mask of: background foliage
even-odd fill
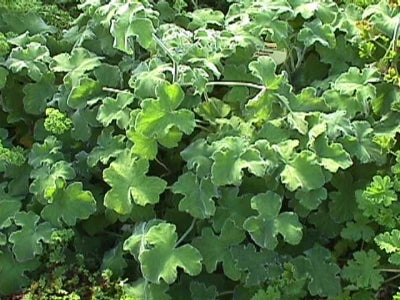
[[[400,188],[400,99],[399,54],[400,10],[398,1],[315,1],[281,0],[172,1],[97,0],[73,1],[2,1],[0,8],[0,295],[5,296],[23,291],[28,299],[258,299],[397,299],[400,268],[400,206],[398,200]]]

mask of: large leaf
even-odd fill
[[[41,241],[45,242],[49,242],[52,230],[51,225],[47,222],[42,223],[38,224],[40,217],[31,211],[27,212],[20,212],[15,215],[15,224],[21,227],[21,229],[13,232],[10,236],[9,240],[13,245],[12,249],[18,261],[21,262],[27,261],[33,259],[37,255],[42,254],[43,249]]]
[[[309,278],[308,290],[312,296],[331,297],[339,296],[341,289],[339,276],[340,268],[335,263],[331,261],[331,254],[329,250],[320,246],[315,246],[305,252],[306,256],[300,256],[293,260],[293,263],[299,275],[300,276]]]
[[[142,206],[158,203],[160,194],[164,191],[167,183],[160,178],[153,176],[146,176],[149,166],[148,161],[132,157],[126,149],[118,156],[117,160],[111,163],[110,167],[104,170],[103,175],[104,179],[112,188],[106,194],[104,200],[105,206],[116,211],[118,214],[129,214],[133,206],[132,201],[137,204]]]
[[[86,219],[96,211],[96,202],[91,192],[82,190],[82,183],[76,181],[65,188],[57,189],[52,198],[52,202],[45,206],[40,214],[44,219],[57,226],[62,227],[64,223],[69,226],[74,226],[78,220]]]
[[[231,246],[237,245],[245,239],[244,231],[236,227],[232,220],[228,219],[222,228],[220,236],[215,235],[211,228],[207,227],[202,230],[202,234],[193,241],[193,245],[199,250],[203,258],[203,263],[208,273],[211,273],[215,271],[219,262],[222,262],[222,265],[225,275],[232,279],[238,280],[240,273],[236,268],[234,260],[233,260],[231,252],[229,251]]]
[[[189,172],[184,174],[179,177],[177,183],[176,181],[172,187],[172,192],[182,194],[185,196],[179,203],[179,210],[187,212],[196,218],[203,219],[208,218],[214,215],[215,211],[215,204],[213,198],[218,195],[215,187],[212,183],[210,179],[198,179],[195,174]]]
[[[299,188],[306,190],[310,190],[317,189],[323,186],[325,182],[325,178],[321,168],[316,161],[316,155],[306,150],[300,153],[295,155],[294,159],[288,162],[285,167],[281,174],[281,180],[286,186],[288,190],[293,191]]]
[[[164,223],[160,224],[152,227],[145,236],[145,242],[149,247],[148,249],[144,249],[139,255],[139,259],[144,277],[152,283],[159,283],[161,278],[162,279],[169,284],[173,283],[177,277],[177,267],[181,268],[188,274],[192,276],[198,275],[201,271],[201,263],[202,257],[197,249],[188,244],[178,247],[176,244],[178,236],[175,231],[176,230],[175,225]]]
[[[274,192],[268,191],[268,192],[254,196],[251,200],[251,207],[258,211],[259,215],[250,217],[244,222],[243,227],[250,235],[257,245],[263,248],[273,250],[278,245],[277,235],[280,234],[284,237],[284,240],[290,244],[295,245],[299,243],[302,237],[302,226],[297,217],[294,213],[287,212],[279,213],[282,205],[282,198]]]
[[[135,128],[139,132],[147,136],[160,138],[165,137],[172,128],[175,127],[186,134],[190,134],[195,127],[194,116],[193,112],[186,109],[181,109],[177,110],[184,98],[184,91],[177,85],[162,84],[157,89],[157,93],[158,99],[147,99],[142,102],[142,111],[137,115]]]

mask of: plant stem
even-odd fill
[[[396,273],[400,273],[400,269],[379,269],[379,271],[384,272]]]
[[[400,277],[400,274],[398,274],[394,276],[385,280],[383,283],[384,284],[385,284],[394,280]]]
[[[159,39],[153,32],[153,35],[152,35],[157,44],[165,51],[168,57],[172,60],[173,64],[173,77],[172,81],[175,82],[177,77],[178,77],[178,66],[177,62],[174,58],[172,53],[167,47],[161,39]]]
[[[247,82],[242,82],[224,81],[217,82],[219,81],[217,81],[207,82],[206,86],[240,86],[254,88],[262,90],[267,88],[266,87],[261,85]]]
[[[116,93],[130,93],[129,91],[125,90],[121,90],[107,87],[103,87],[102,90],[105,91]]]
[[[233,294],[235,292],[233,291],[225,291],[220,293],[216,296],[219,297]]]
[[[187,236],[193,229],[196,221],[196,218],[193,218],[192,222],[188,229],[186,231],[177,242],[176,241],[175,247],[179,245]]]

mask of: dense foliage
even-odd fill
[[[0,297],[25,292],[27,299],[199,299],[203,300],[224,299],[399,299],[400,269],[400,86],[399,67],[400,3],[395,0],[372,1],[238,0],[215,1],[85,0],[78,4],[74,1],[14,1],[1,0],[0,10]]]

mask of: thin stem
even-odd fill
[[[240,86],[254,88],[261,90],[266,89],[266,87],[261,85],[247,82],[240,82],[224,81],[217,82],[219,81],[217,81],[207,82],[206,86]]]
[[[398,274],[394,276],[385,280],[383,283],[384,284],[385,284],[394,280],[400,277],[400,274]]]
[[[162,166],[166,171],[170,173],[171,172],[169,168],[162,162],[156,157],[155,160],[158,164]]]
[[[395,273],[400,273],[400,269],[379,269],[380,272],[384,272]]]
[[[102,90],[105,91],[116,93],[130,93],[129,91],[125,90],[121,90],[113,88],[105,87],[103,87]]]
[[[234,291],[225,291],[220,293],[216,296],[219,297],[229,295],[234,294]]]
[[[164,168],[167,172],[161,175],[160,177],[164,177],[170,175],[172,173],[170,169],[162,162],[156,157],[155,160],[158,164]]]
[[[299,68],[304,58],[305,52],[306,54],[307,47],[305,47],[300,51],[298,53],[297,51],[298,57],[294,70],[295,71]],[[300,52],[300,56],[299,53]]]
[[[207,128],[201,125],[197,124],[194,126],[197,128],[199,128],[205,131],[210,132],[212,131]]]
[[[177,242],[176,241],[175,247],[179,245],[187,236],[193,229],[196,221],[196,218],[193,218],[192,222],[188,229],[186,231]]]
[[[104,231],[105,233],[109,235],[114,236],[120,238],[124,236],[121,234],[116,233],[111,231],[105,230]]]
[[[396,50],[397,40],[399,38],[400,32],[400,18],[399,16],[398,21],[395,28],[392,41],[392,51],[395,51]]]
[[[177,77],[178,77],[178,67],[177,62],[174,58],[172,53],[164,43],[161,39],[159,39],[153,32],[153,35],[152,35],[157,44],[163,49],[173,62],[173,82],[175,82]]]

